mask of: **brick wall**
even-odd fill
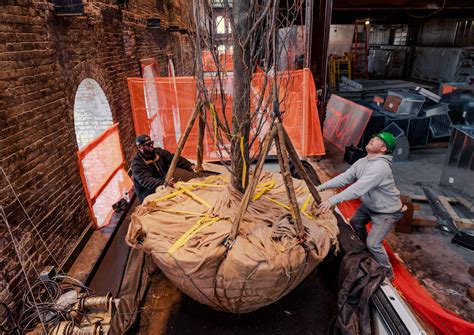
[[[55,17],[53,5],[45,0],[4,0],[0,15],[0,163],[30,218],[30,223],[0,170],[0,201],[6,212],[9,225],[20,245],[24,262],[32,280],[36,280],[35,270],[53,262],[54,257],[59,263],[66,258],[81,235],[91,222],[79,173],[76,152],[78,148],[74,128],[74,103],[78,87],[84,79],[90,78],[97,82],[105,94],[114,122],[119,122],[121,139],[128,167],[134,151],[133,145],[134,131],[126,78],[140,75],[140,59],[153,57],[157,59],[161,73],[166,74],[168,56],[173,58],[178,75],[190,75],[192,70],[193,58],[189,39],[177,33],[170,33],[164,29],[146,29],[146,17],[160,17],[165,28],[171,22],[183,25],[180,15],[185,7],[169,1],[129,0],[126,8],[120,9],[110,1],[98,2],[84,2],[86,15],[70,17]],[[8,303],[12,308],[27,288],[6,223],[0,218],[0,300]]]

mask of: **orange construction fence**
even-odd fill
[[[125,191],[129,191],[132,186],[132,182],[124,168],[125,163],[120,141],[118,127],[118,123],[116,123],[84,147],[77,152],[79,160],[79,168],[90,212],[96,228],[103,227],[109,223],[112,212],[112,205],[123,197]]]
[[[223,67],[219,70],[222,72],[233,72],[233,52],[229,50],[223,53],[219,53],[218,58],[219,64]],[[202,50],[202,56],[203,72],[216,72],[217,68],[216,63],[211,52],[208,50]]]
[[[131,100],[132,110],[136,134],[149,134],[158,146],[162,147],[172,152],[176,150],[178,142],[194,110],[197,97],[197,80],[192,77],[161,77],[157,78],[129,78],[128,83]],[[304,69],[285,73],[278,76],[280,109],[283,114],[283,122],[300,156],[324,155],[325,152],[317,108],[317,97],[314,81],[310,70]],[[227,119],[231,126],[232,114],[233,76],[226,76],[222,78],[224,86],[225,111],[222,111],[221,96],[215,85],[215,77],[207,77],[205,82],[210,96],[216,107],[216,115],[222,120]],[[204,159],[208,161],[217,161],[223,153],[223,158],[229,158],[224,154],[229,144],[225,142],[223,146],[217,147],[215,139],[215,119],[211,113],[207,113],[208,119],[204,141]],[[261,99],[267,101],[272,91],[273,78],[269,78],[264,86],[264,74],[260,72],[255,74],[252,80],[250,104],[253,112]],[[256,114],[256,118],[252,122],[252,134],[254,134],[259,124],[263,125],[259,136],[250,151],[255,152],[269,125],[272,106],[272,101],[263,105],[267,108]],[[189,136],[182,155],[191,159],[196,158],[196,152],[198,136],[198,127],[196,122]]]

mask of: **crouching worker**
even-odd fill
[[[134,185],[136,194],[141,204],[148,195],[155,193],[156,188],[165,183],[165,177],[168,171],[174,156],[173,154],[161,148],[154,148],[152,143],[154,143],[148,135],[140,135],[136,137],[135,143],[139,152],[133,158],[131,166],[134,179]],[[181,156],[176,167],[195,172],[201,172],[199,168]],[[169,186],[173,186],[175,180],[170,180],[168,183]]]
[[[324,212],[341,202],[360,198],[362,203],[350,221],[356,233],[366,244],[371,253],[378,263],[386,269],[387,277],[393,280],[393,271],[386,252],[382,243],[387,234],[393,229],[395,225],[403,216],[404,211],[400,197],[400,193],[395,184],[392,172],[392,157],[390,153],[394,150],[396,143],[394,136],[387,132],[383,132],[374,135],[366,147],[367,156],[356,161],[348,170],[336,177],[320,185],[317,189],[321,190],[344,187],[352,183],[348,188],[324,201],[320,205],[320,210]],[[369,234],[367,234],[366,225],[372,220],[372,227]]]

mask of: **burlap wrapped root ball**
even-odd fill
[[[306,249],[298,242],[296,227],[288,209],[288,200],[281,174],[263,172],[253,200],[250,204],[240,226],[239,234],[230,250],[226,249],[223,244],[229,235],[233,220],[240,206],[242,194],[229,185],[227,175],[195,179],[187,183],[179,183],[173,187],[160,187],[155,194],[148,196],[132,215],[132,220],[126,239],[128,244],[151,255],[154,261],[168,278],[182,291],[194,299],[215,309],[235,313],[251,312],[276,301],[291,291],[322,261],[331,249],[337,250],[337,221],[332,213],[318,214],[317,206],[303,181],[293,179],[306,235]],[[329,195],[322,192],[323,199]]]

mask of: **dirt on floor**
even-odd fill
[[[398,233],[392,232],[387,238],[387,242],[411,272],[441,306],[455,313],[465,320],[474,322],[474,302],[469,299],[467,292],[470,287],[474,287],[474,277],[469,274],[469,267],[474,266],[474,251],[451,243],[453,234],[446,232],[434,227],[414,227],[411,234]],[[435,195],[453,197],[460,196],[459,192],[439,185],[446,154],[447,146],[443,147],[427,148],[411,151],[408,162],[402,162],[394,163],[392,167],[396,184],[402,194],[425,195],[418,183],[422,182],[424,186],[429,187]],[[350,166],[343,162],[342,153],[329,143],[324,143],[329,150],[325,159],[315,163],[318,172],[327,172],[324,180],[346,170]],[[421,207],[421,215],[434,215],[430,206],[426,204]]]
[[[474,318],[474,302],[468,298],[467,291],[469,287],[474,287],[474,277],[469,274],[469,267],[474,265],[474,252],[460,246],[451,244],[452,234],[444,232],[435,228],[415,228],[411,234],[397,233],[393,232],[387,237],[387,241],[393,250],[404,262],[410,271],[431,294],[436,301],[445,308],[457,314],[464,319],[473,322]],[[472,259],[470,263],[466,260]]]
[[[400,257],[422,285],[426,287],[436,301],[445,308],[457,314],[465,320],[474,321],[474,301],[471,301],[467,295],[467,291],[470,287],[474,287],[474,278],[468,272],[470,266],[474,266],[474,251],[451,243],[453,233],[446,232],[434,227],[414,227],[412,234],[393,233],[386,239],[392,248]],[[461,196],[460,192],[454,189],[440,186],[439,183],[446,155],[446,148],[427,148],[412,151],[408,162],[398,163],[393,164],[393,171],[397,186],[403,194],[412,194],[425,195],[417,182],[421,182],[431,190],[435,196],[448,196],[452,197]],[[423,204],[420,210],[421,215],[434,215],[431,207],[427,204]]]

